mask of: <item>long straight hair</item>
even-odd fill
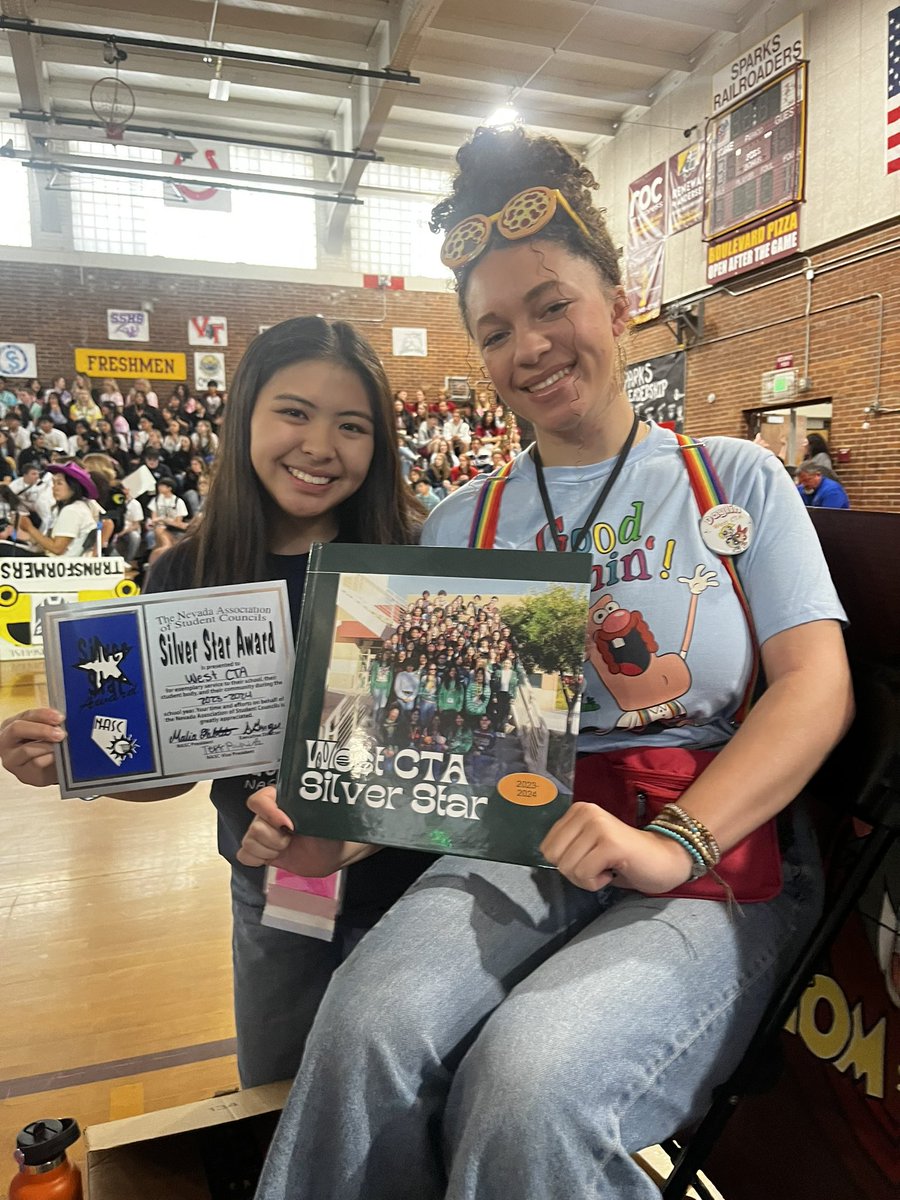
[[[326,361],[357,374],[370,401],[374,430],[374,450],[371,464],[362,486],[338,507],[338,540],[374,544],[405,544],[414,540],[424,514],[403,480],[397,448],[391,391],[382,365],[370,344],[348,324],[310,316],[280,322],[254,339],[240,363],[227,402],[209,491],[198,527],[166,554],[192,556],[194,587],[257,581],[266,577],[266,555],[274,504],[252,467],[250,455],[251,419],[260,392],[278,371],[304,361]]]

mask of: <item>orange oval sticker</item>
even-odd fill
[[[512,773],[501,778],[497,783],[497,790],[508,802],[523,806],[542,806],[550,803],[558,796],[558,790],[550,781],[538,775],[527,773]]]

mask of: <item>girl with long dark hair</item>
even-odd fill
[[[390,390],[381,363],[370,345],[347,324],[307,316],[282,322],[254,339],[239,366],[227,407],[221,445],[203,519],[151,568],[145,591],[158,592],[278,579],[287,581],[293,620],[298,618],[311,542],[336,541],[402,544],[415,540],[420,514],[402,482],[396,450]],[[236,854],[251,819],[245,800],[259,785],[259,777],[214,780],[210,794],[218,813],[218,847],[232,867],[234,981],[239,1073],[244,1087],[279,1080],[295,1072],[305,1037],[327,982],[345,952],[431,860],[395,850],[349,868],[337,939],[326,942],[261,926],[264,870],[242,864]],[[65,736],[63,715],[53,709],[33,709],[8,719],[0,728],[0,759],[24,783],[41,786],[57,782],[51,748]],[[181,785],[121,794],[123,800],[158,800],[188,791]],[[319,842],[312,849],[335,849],[337,843]]]

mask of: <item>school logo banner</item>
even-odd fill
[[[206,388],[210,382],[215,382],[220,389],[226,386],[225,354],[209,352],[194,352],[194,364],[195,386],[198,390]]]
[[[228,334],[227,319],[222,316],[198,316],[189,318],[187,329],[189,346],[201,346],[228,347]]]
[[[207,211],[231,212],[231,192],[215,186],[214,172],[230,170],[229,145],[220,143],[205,143],[192,138],[197,152],[188,160],[179,154],[164,155],[164,160],[174,166],[188,165],[202,175],[210,174],[210,182],[191,181],[183,183],[172,180],[164,185],[164,202],[165,206]]]
[[[8,379],[37,377],[36,345],[31,343],[11,342],[0,341],[0,375]]]
[[[121,310],[109,309],[107,313],[107,335],[109,340],[148,343],[150,339],[149,314],[142,310]]]

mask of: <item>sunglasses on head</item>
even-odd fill
[[[511,197],[499,211],[489,216],[474,214],[461,221],[448,232],[441,249],[441,262],[451,270],[458,270],[481,254],[489,243],[493,225],[504,239],[513,241],[533,235],[545,227],[552,219],[560,205],[586,238],[592,237],[585,224],[572,208],[560,190],[537,185],[522,191]]]

